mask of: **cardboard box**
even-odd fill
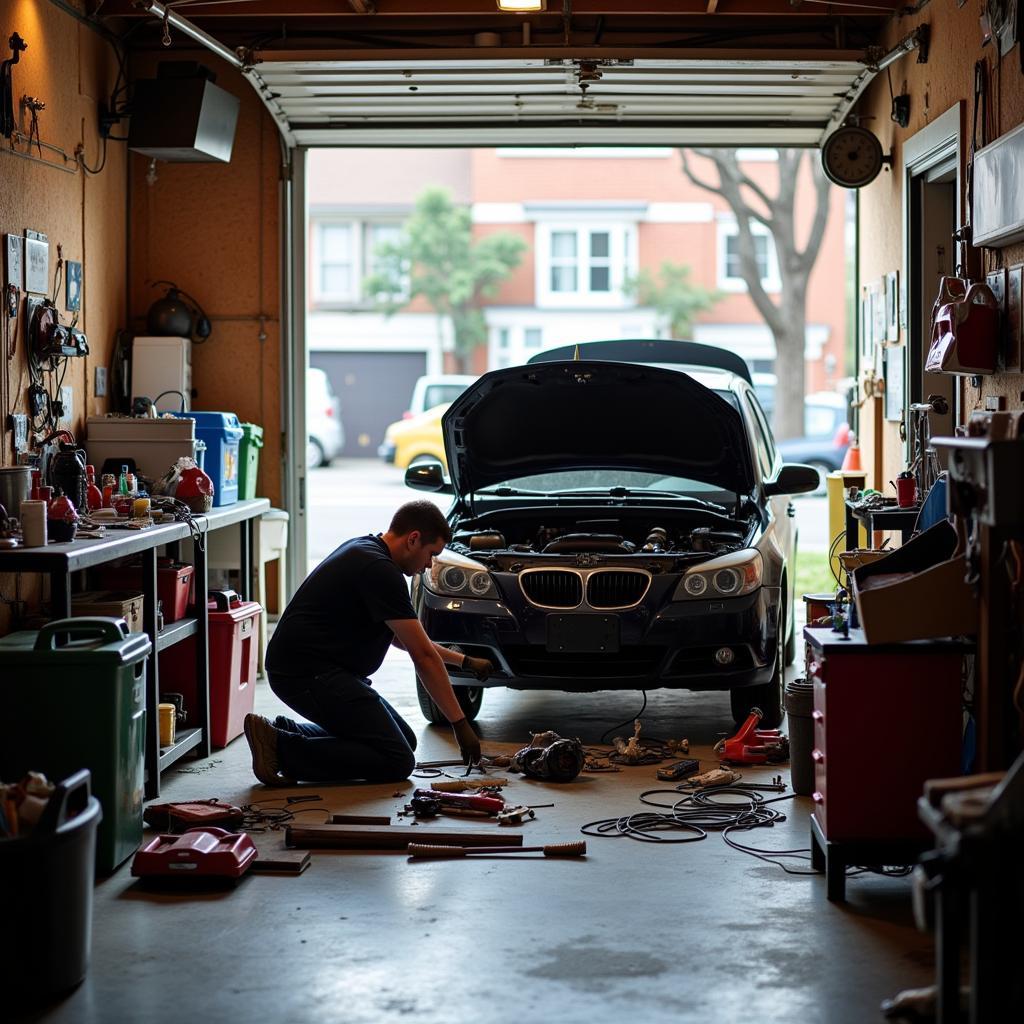
[[[143,609],[144,599],[142,593],[127,591],[87,591],[72,596],[72,616],[111,616],[125,619],[131,632],[143,632]]]
[[[856,569],[852,574],[854,595],[860,624],[869,643],[889,643],[952,636],[974,636],[978,630],[978,603],[974,588],[966,582],[967,569],[965,556],[957,551],[958,541],[955,529],[945,520],[918,534],[884,557]]]

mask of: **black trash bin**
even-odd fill
[[[57,785],[37,826],[26,836],[0,840],[0,878],[5,879],[3,909],[0,915],[0,961],[10,982],[7,988],[20,1007],[41,1006],[67,993],[85,978],[90,955],[97,827],[102,817],[101,805],[91,794],[90,773],[83,769]]]
[[[794,794],[808,796],[813,793],[815,778],[812,754],[814,746],[813,708],[814,704],[813,683],[798,677],[787,684],[784,696],[789,738],[791,782]]]

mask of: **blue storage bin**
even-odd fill
[[[183,413],[174,413],[180,418],[193,418],[196,422],[196,438],[206,445],[203,469],[211,478],[214,484],[213,507],[229,505],[238,501],[239,483],[239,447],[244,433],[236,414],[227,412],[191,411]]]

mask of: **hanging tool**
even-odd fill
[[[753,708],[746,720],[734,736],[720,741],[715,745],[714,750],[722,762],[732,764],[762,764],[783,762],[789,759],[789,739],[776,729],[767,729],[763,730],[756,728],[764,715],[759,708]]]
[[[466,857],[473,855],[503,855],[523,853],[541,853],[546,857],[582,857],[586,855],[586,842],[580,841],[567,843],[532,847],[516,846],[472,847],[432,845],[409,843],[407,848],[410,858]]]
[[[0,136],[10,139],[16,130],[16,122],[14,109],[12,71],[13,66],[19,63],[21,52],[27,50],[28,46],[16,31],[9,38],[9,46],[12,52],[12,56],[0,64]]]

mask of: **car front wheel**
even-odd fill
[[[472,721],[476,718],[482,705],[483,687],[469,687],[453,686],[457,701],[467,720]],[[448,725],[447,719],[430,696],[425,687],[417,677],[416,682],[417,698],[421,712],[431,725]]]
[[[322,446],[318,440],[312,437],[307,440],[306,459],[306,463],[307,469],[317,468],[321,466],[325,463],[325,454]]]

